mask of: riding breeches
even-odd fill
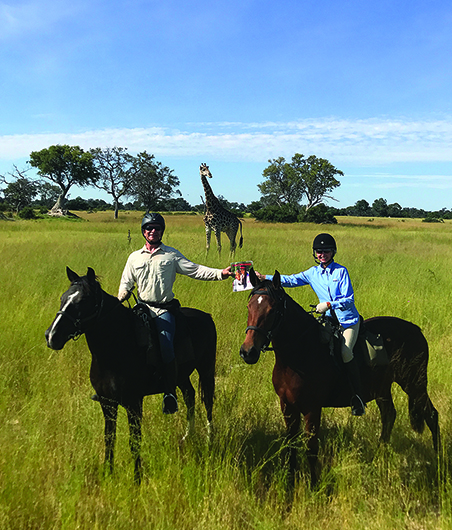
[[[342,331],[343,339],[341,347],[341,351],[343,362],[347,363],[353,360],[353,349],[355,345],[358,338],[359,332],[360,322],[348,327]]]
[[[174,360],[175,356],[174,348],[175,324],[175,316],[168,311],[166,311],[155,317],[154,321],[158,331],[159,340],[162,359],[164,363],[168,363]]]

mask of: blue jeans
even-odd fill
[[[154,319],[159,335],[160,348],[163,362],[168,363],[174,360],[175,356],[174,348],[175,324],[175,316],[168,311],[166,311]]]

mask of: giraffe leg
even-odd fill
[[[218,254],[221,255],[221,230],[215,230],[215,234],[217,246]]]
[[[210,227],[206,225],[205,229],[206,231],[206,252],[208,252],[210,248],[211,233],[211,229]]]

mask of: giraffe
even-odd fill
[[[208,166],[204,163],[200,167],[200,173],[201,179],[204,189],[205,197],[206,213],[203,219],[205,224],[206,236],[206,253],[210,248],[211,231],[214,231],[216,239],[218,253],[221,254],[221,232],[225,232],[230,241],[230,253],[233,254],[236,248],[236,236],[240,225],[240,233],[239,248],[242,248],[243,241],[242,230],[242,223],[235,215],[227,210],[222,206],[213,192],[206,178],[213,178]]]

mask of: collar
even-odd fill
[[[319,264],[318,266],[322,274],[326,273],[331,274],[332,270],[333,269],[335,264],[334,259],[324,268]]]
[[[147,253],[151,255],[155,254],[158,251],[162,249],[162,243],[159,243],[161,244],[157,247],[151,250],[149,250],[145,243],[141,250],[141,253]]]

